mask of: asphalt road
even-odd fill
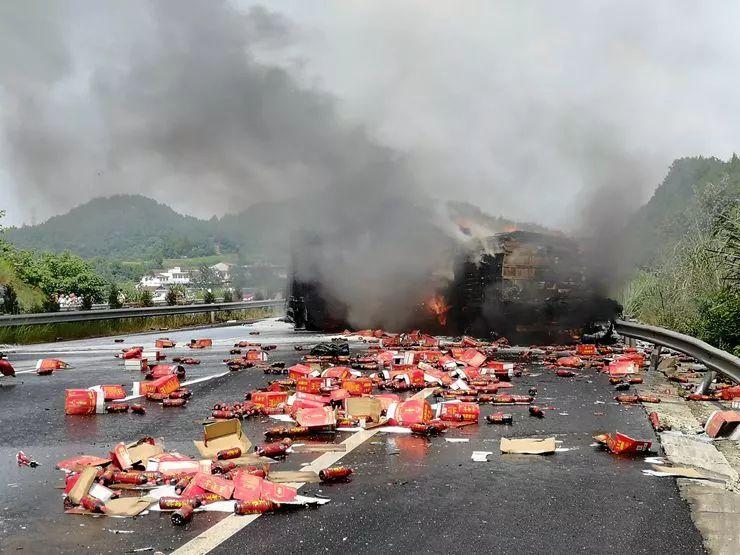
[[[618,458],[592,447],[594,432],[617,430],[638,437],[656,440],[642,409],[614,404],[612,390],[604,376],[591,374],[576,378],[558,378],[535,367],[516,380],[514,393],[525,393],[532,384],[539,389],[539,405],[553,407],[541,421],[527,416],[526,407],[512,407],[515,423],[507,428],[482,424],[448,431],[444,437],[429,440],[405,435],[377,434],[341,459],[356,470],[352,483],[332,486],[309,484],[300,493],[330,496],[331,502],[320,508],[260,517],[217,547],[215,553],[257,550],[268,554],[287,551],[372,553],[403,550],[415,553],[487,551],[545,553],[586,552],[703,553],[701,540],[673,479],[643,476],[644,461]],[[104,455],[115,443],[149,435],[163,439],[167,449],[196,455],[192,440],[202,436],[202,424],[214,402],[241,400],[245,391],[264,385],[269,378],[260,371],[244,370],[190,386],[194,396],[185,408],[164,409],[150,402],[147,415],[64,416],[64,389],[107,383],[130,383],[140,375],[124,370],[112,354],[122,347],[108,338],[20,348],[8,356],[19,372],[32,369],[37,358],[56,355],[75,366],[44,377],[29,371],[14,379],[0,378],[0,456],[5,463],[0,466],[0,552],[123,553],[145,548],[169,553],[227,516],[222,513],[199,513],[186,528],[173,528],[167,515],[153,513],[130,519],[65,515],[62,508],[61,473],[53,467],[57,461],[80,453]],[[167,350],[169,357],[185,354],[202,359],[202,365],[187,367],[189,379],[224,373],[222,361],[235,341],[249,339],[279,345],[269,358],[293,363],[299,356],[292,345],[320,341],[321,336],[289,331],[280,325],[258,324],[260,337],[247,335],[254,325],[130,336],[124,345],[150,344],[163,334],[183,344],[192,337],[212,337],[215,347],[204,351]],[[547,457],[499,455],[498,440],[502,437],[555,436],[566,450]],[[269,420],[248,420],[243,427],[253,443],[258,442]],[[318,454],[295,454],[276,467],[291,470],[316,458]],[[15,466],[14,457],[20,448],[43,465],[35,469]],[[473,450],[492,451],[487,463],[470,460]],[[468,438],[468,443],[447,442],[444,438]],[[494,411],[487,405],[481,415]],[[339,433],[336,442],[350,435]]]

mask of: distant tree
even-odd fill
[[[108,304],[110,309],[118,309],[122,308],[122,303],[119,297],[120,291],[116,283],[112,283],[109,289],[108,298]]]
[[[178,300],[178,296],[177,291],[174,290],[174,288],[170,288],[167,292],[165,297],[165,301],[167,305],[172,306],[176,305]]]
[[[263,290],[260,289],[255,291],[254,295],[253,300],[257,301],[266,300],[265,293]]]
[[[232,292],[230,289],[225,289],[223,295],[223,302],[227,303],[228,302],[233,302],[234,300]]]
[[[215,297],[212,291],[208,290],[204,291],[204,295],[203,299],[205,304],[213,304],[215,301]]]
[[[93,306],[94,302],[93,296],[88,294],[83,296],[81,306],[80,305],[81,310],[91,310]]]
[[[20,314],[20,306],[15,289],[12,285],[8,284],[4,286],[2,302],[2,312],[9,314]]]
[[[45,298],[41,309],[45,312],[60,312],[60,307],[58,295],[54,293]]]
[[[140,306],[145,307],[150,307],[154,305],[153,297],[151,291],[144,289],[141,293],[139,297],[139,302]]]
[[[222,284],[223,280],[219,273],[211,267],[203,265],[193,274],[192,281],[198,287],[204,289],[211,289]]]
[[[238,264],[232,267],[230,273],[230,278],[231,286],[236,290],[241,290],[247,286],[247,282],[246,273],[244,267]]]

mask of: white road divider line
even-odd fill
[[[196,384],[227,375],[232,372],[228,371],[222,373],[206,376],[194,379],[183,382],[179,385],[186,386]],[[128,396],[121,400],[121,402],[140,398],[145,396],[140,394],[137,394]]]
[[[209,552],[254,521],[260,516],[259,514],[242,516],[232,514],[221,520],[205,531],[171,553],[171,555],[202,555]],[[346,446],[346,451],[338,452],[328,452],[321,455],[309,465],[300,470],[305,471],[312,471],[317,472],[334,464],[347,454],[376,434],[377,430],[360,430],[341,443]],[[305,483],[289,483],[285,485],[297,488],[302,487]]]
[[[171,555],[205,555],[258,518],[260,514],[240,516],[233,514],[223,519],[171,553]],[[373,436],[378,432],[378,428],[368,430],[364,429],[357,432],[341,443],[346,447],[346,451],[328,452],[321,455],[310,464],[300,470],[305,471],[312,471],[317,472],[333,465]],[[410,397],[423,399],[429,396],[435,389],[427,388]],[[305,483],[288,483],[290,487],[301,488]]]

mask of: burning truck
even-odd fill
[[[622,308],[602,293],[602,287],[587,265],[588,257],[576,241],[559,235],[517,230],[465,241],[449,251],[449,264],[445,271],[430,275],[426,283],[417,283],[411,308],[406,315],[405,329],[418,329],[433,334],[453,336],[466,335],[483,338],[505,337],[518,342],[550,342],[567,343],[583,336],[605,330]],[[333,332],[345,329],[388,327],[381,321],[353,321],[348,316],[351,312],[351,300],[341,300],[323,281],[313,266],[321,263],[325,242],[317,235],[294,243],[287,306],[288,317],[298,329]],[[332,262],[334,272],[342,273],[341,262]],[[386,306],[385,311],[393,311],[396,307]]]

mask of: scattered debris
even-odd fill
[[[542,455],[555,453],[556,449],[556,445],[554,437],[541,439],[529,438],[519,439],[501,438],[500,445],[500,449],[502,453],[520,454],[535,454]]]
[[[18,451],[16,455],[16,461],[18,466],[27,466],[33,468],[39,467],[39,463],[34,460],[30,458],[22,451]]]

